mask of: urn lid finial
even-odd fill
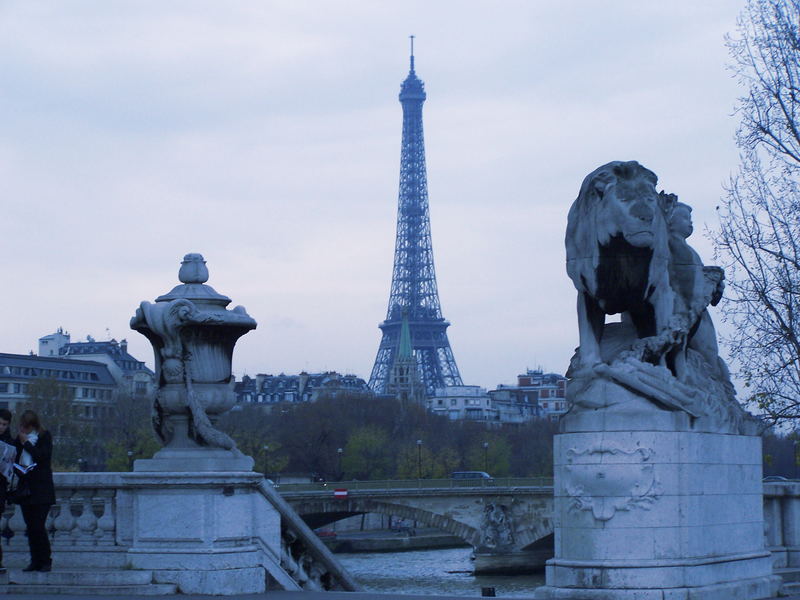
[[[205,260],[201,254],[197,253],[189,253],[184,256],[179,272],[179,280],[185,284],[193,284],[195,283],[202,284],[208,281],[209,275]]]
[[[155,302],[168,302],[176,299],[183,298],[197,302],[218,305],[223,307],[228,305],[231,301],[229,298],[216,292],[211,286],[205,284],[209,278],[209,272],[202,254],[198,253],[187,253],[182,260],[178,275],[181,285],[176,286],[168,293],[157,298]]]

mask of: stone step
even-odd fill
[[[81,596],[100,595],[111,597],[123,595],[168,595],[177,593],[177,586],[173,584],[122,585],[59,585],[37,584],[11,584],[4,591],[9,594],[41,594],[46,595],[57,594]]]
[[[774,569],[774,574],[780,576],[784,582],[789,583],[800,582],[800,568],[794,567],[788,568]]]
[[[9,569],[9,579],[12,584],[29,585],[68,586],[74,585],[83,586],[117,586],[146,585],[152,583],[152,572],[147,570],[120,569],[116,570],[90,569],[56,569],[50,572],[24,572],[18,569]]]
[[[779,596],[791,596],[800,595],[800,582],[791,582],[782,584],[779,591]]]

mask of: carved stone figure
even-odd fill
[[[208,270],[201,254],[187,254],[180,265],[179,278],[182,283],[168,293],[156,299],[156,303],[142,302],[130,324],[132,328],[146,336],[154,347],[158,387],[153,407],[153,426],[157,435],[167,448],[184,449],[207,447],[233,451],[240,456],[231,437],[213,427],[213,420],[220,414],[231,408],[235,402],[231,372],[231,361],[234,346],[238,338],[256,327],[256,323],[240,305],[230,311],[225,308],[231,301],[204,283],[208,280]]]
[[[724,274],[721,268],[704,266],[699,256],[685,240],[692,234],[691,207],[677,201],[677,195],[656,191],[657,175],[634,161],[614,161],[588,174],[569,212],[566,240],[568,273],[578,292],[578,319],[580,346],[570,365],[567,395],[575,410],[608,408],[615,404],[640,413],[647,407],[630,399],[640,398],[662,409],[683,411],[700,420],[705,429],[745,433],[755,429],[757,423],[739,407],[726,365],[718,355],[715,331],[707,307],[716,304],[722,296]],[[620,322],[605,324],[605,315],[621,314]]]
[[[514,542],[513,528],[511,522],[511,516],[506,506],[497,502],[487,502],[484,508],[484,513],[481,526],[481,540],[480,549],[494,550],[511,547]]]

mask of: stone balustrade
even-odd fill
[[[129,495],[125,492],[123,483],[119,473],[56,473],[54,477],[56,485],[56,502],[51,511],[46,523],[55,557],[60,565],[67,567],[89,566],[103,568],[123,568],[126,562],[125,553],[131,544],[132,511]],[[7,506],[0,520],[0,532],[4,554],[4,565],[12,567],[18,567],[27,564],[29,556],[24,522],[19,507],[12,504]]]
[[[800,482],[793,481],[764,483],[764,516],[765,546],[772,552],[774,569],[800,569]]]
[[[127,554],[133,544],[134,507],[132,491],[135,484],[122,473],[55,473],[56,501],[46,522],[50,536],[55,567],[60,568],[130,569],[131,565]],[[278,515],[281,530],[252,541],[264,552],[264,567],[278,586],[287,589],[354,589],[355,585],[316,536],[272,488],[262,480],[258,480],[255,490],[261,501],[256,503],[256,511]],[[0,518],[0,541],[3,545],[4,565],[13,568],[23,567],[30,561],[24,523],[19,506],[9,504]]]

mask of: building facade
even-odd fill
[[[310,373],[302,372],[297,375],[285,375],[257,374],[254,378],[246,375],[234,385],[237,403],[251,403],[263,405],[268,408],[273,405],[284,403],[314,402],[321,397],[334,397],[347,394],[361,394],[369,396],[373,395],[364,379],[351,374],[342,375],[334,371],[319,373]]]
[[[485,388],[474,385],[461,385],[457,386],[448,386],[436,389],[435,395],[427,400],[427,407],[430,412],[447,417],[452,420],[459,420],[463,419],[477,421],[498,421],[497,411],[492,407],[491,399]]]
[[[145,364],[128,353],[126,340],[97,341],[89,335],[83,342],[71,342],[71,335],[59,328],[56,332],[39,338],[39,357],[60,357],[71,360],[86,360],[105,364],[121,391],[128,393],[135,397],[151,397],[156,388],[155,375]]]
[[[481,387],[472,385],[450,386],[437,388],[435,395],[426,401],[427,410],[454,420],[468,420],[485,422],[489,424],[519,424],[535,419],[546,419],[555,421],[568,410],[568,405],[565,397],[566,387],[566,377],[553,373],[546,373],[540,370],[529,370],[517,376],[517,385],[499,385],[497,389],[489,391]]]
[[[546,373],[541,369],[527,369],[526,372],[517,376],[517,385],[499,385],[496,389],[489,392],[490,397],[511,416],[516,416],[524,421],[534,418],[545,418],[556,422],[569,408],[566,398],[566,384],[567,380],[564,376],[554,373]]]
[[[67,396],[74,408],[75,418],[91,420],[111,417],[118,386],[106,365],[94,361],[73,360],[57,357],[0,353],[0,407],[9,409],[16,414],[29,399],[35,388],[35,384],[44,380],[51,380],[66,387]]]

